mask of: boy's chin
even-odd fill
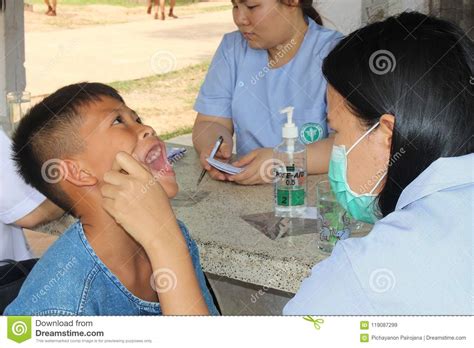
[[[179,190],[179,187],[176,181],[174,176],[172,177],[162,177],[156,178],[157,181],[162,187],[166,193],[169,199],[170,199],[174,198],[177,194]]]

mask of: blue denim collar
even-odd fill
[[[152,302],[143,300],[139,298],[130,292],[112,272],[108,268],[100,259],[97,255],[92,247],[89,243],[85,235],[82,224],[79,220],[70,227],[72,230],[76,230],[85,248],[96,265],[98,265],[100,269],[123,294],[134,303],[138,306],[142,308],[148,309],[154,312],[161,312],[161,307],[160,303],[156,302]]]

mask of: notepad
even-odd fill
[[[168,161],[172,164],[176,162],[182,158],[183,157],[187,150],[186,148],[178,148],[174,147],[176,148],[167,149],[167,155]]]
[[[236,167],[231,165],[227,163],[221,162],[217,160],[212,158],[208,158],[207,161],[211,166],[217,169],[222,172],[232,175],[238,174],[243,171],[243,168]]]

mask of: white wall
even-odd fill
[[[406,10],[415,10],[426,13],[428,8],[428,0],[315,0],[313,4],[323,17],[325,26],[335,29],[345,34],[349,33],[360,27],[368,22],[369,18],[376,19],[381,19],[385,17],[399,13]]]
[[[348,34],[361,26],[361,13],[362,5],[361,0],[315,0],[314,5],[321,15],[325,26],[339,31],[345,34]]]

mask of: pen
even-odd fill
[[[221,136],[219,136],[213,148],[209,157],[210,158],[214,158],[215,155],[218,151],[223,142],[223,137]],[[206,169],[203,169],[199,177],[197,182],[197,186],[200,184],[206,173]]]

